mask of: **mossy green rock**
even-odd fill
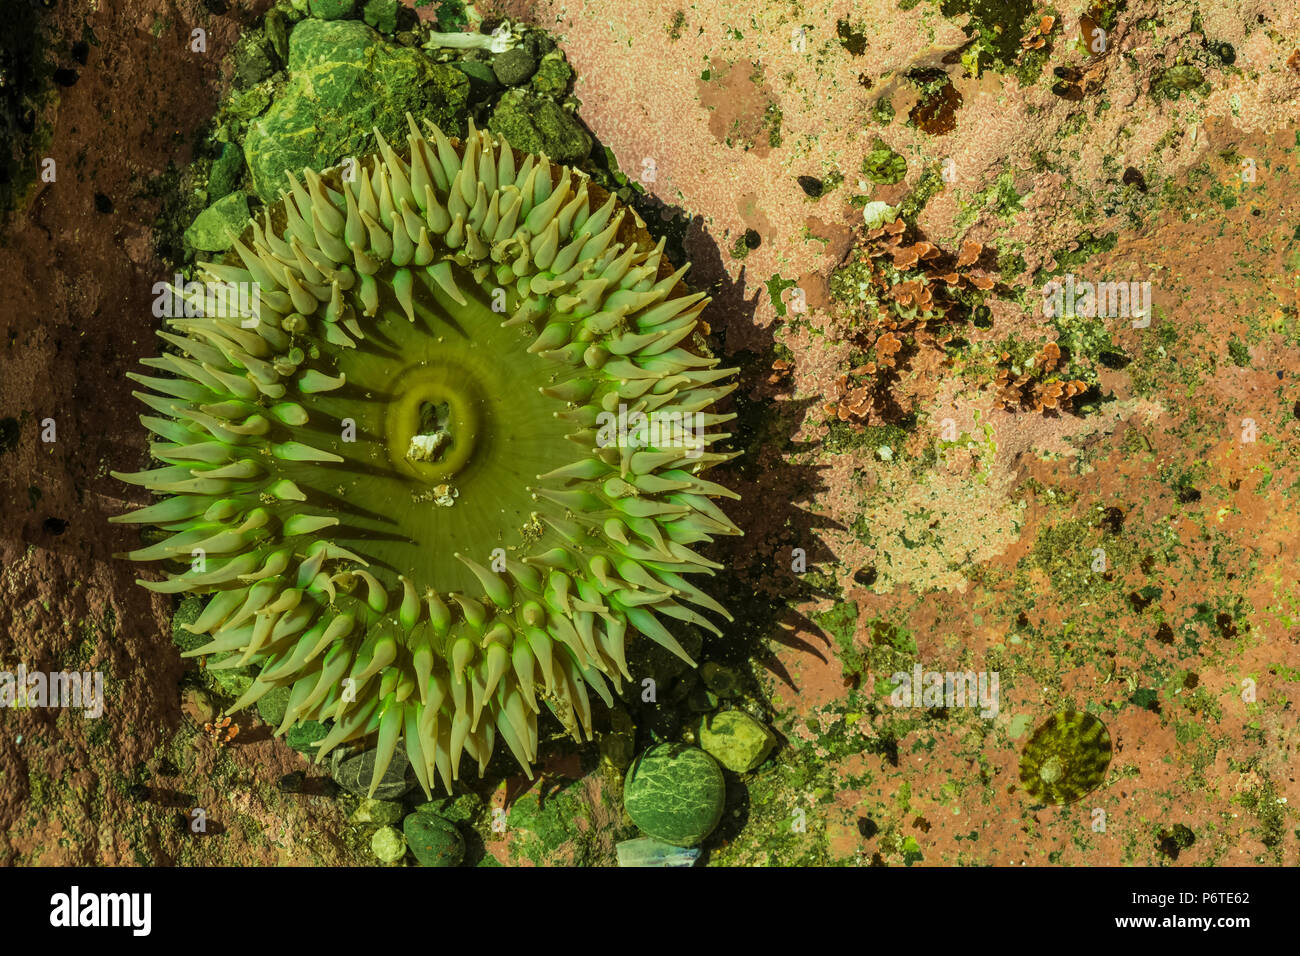
[[[324,723],[312,720],[296,722],[285,734],[286,743],[293,749],[301,753],[312,755],[316,754],[318,749],[314,744],[327,736],[329,729]]]
[[[725,783],[719,765],[703,750],[681,744],[665,743],[651,748],[638,757],[630,769],[625,784],[624,800],[626,809],[633,822],[647,835],[676,846],[689,847],[701,843],[721,820],[725,799]]]
[[[367,0],[363,8],[363,21],[382,33],[393,33],[397,26],[397,0]]]
[[[249,218],[249,210],[247,198],[243,192],[236,192],[221,198],[200,213],[184,234],[185,239],[196,250],[211,252],[229,249],[234,240],[242,231]]]
[[[210,638],[204,634],[194,634],[184,626],[196,621],[205,607],[206,601],[203,596],[191,594],[186,596],[180,603],[172,618],[172,642],[182,652],[191,650],[210,642]]]
[[[402,804],[398,802],[373,799],[363,799],[349,818],[349,822],[356,824],[370,824],[386,826],[393,826],[399,823],[405,814],[405,810]]]
[[[208,183],[209,201],[214,202],[234,192],[239,184],[244,164],[242,151],[237,144],[228,142],[223,144],[221,151],[213,162]]]
[[[516,47],[496,55],[492,63],[492,69],[498,81],[505,86],[516,86],[521,85],[531,78],[536,71],[538,64],[525,48]]]
[[[355,9],[355,0],[308,0],[308,10],[311,15],[325,21],[341,20],[352,15]]]
[[[559,51],[553,51],[544,56],[532,78],[530,85],[535,92],[550,97],[560,97],[566,92],[573,77],[573,71]]]
[[[574,116],[551,100],[522,89],[508,90],[501,98],[488,121],[489,130],[504,137],[517,149],[527,152],[545,153],[554,163],[576,163],[591,153],[592,139]]]
[[[340,762],[331,775],[335,782],[350,793],[365,797],[369,796],[371,781],[376,766],[377,750],[373,749]],[[373,797],[380,800],[396,800],[415,786],[414,774],[404,750],[400,748],[395,750],[389,763],[377,784]]]
[[[698,739],[702,748],[728,769],[739,774],[755,769],[765,761],[775,745],[776,740],[767,727],[741,710],[727,710],[703,718],[698,729]]]
[[[257,700],[256,707],[259,715],[264,722],[273,728],[277,728],[283,721],[290,697],[291,689],[287,686],[274,688]]]
[[[372,853],[383,862],[390,863],[398,861],[405,855],[406,848],[406,841],[403,833],[390,826],[383,826],[373,834],[371,842]]]
[[[460,865],[465,855],[465,845],[464,840],[455,824],[431,812],[418,810],[404,818],[403,827],[408,847],[420,865],[431,867],[454,867]]]
[[[306,20],[296,26],[289,38],[289,82],[267,111],[250,125],[243,149],[255,191],[265,200],[272,201],[287,184],[285,171],[298,171],[305,165],[321,171],[347,157],[360,157],[376,149],[372,129],[377,126],[390,143],[404,144],[408,131],[404,114],[428,118],[449,133],[464,134],[469,81],[464,73],[448,65],[435,63],[420,50],[393,45],[360,21]]]

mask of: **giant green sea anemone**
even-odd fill
[[[189,654],[219,655],[210,668],[259,665],[258,677],[229,710],[245,708],[276,687],[291,689],[280,733],[307,719],[333,722],[318,751],[377,734],[374,788],[401,740],[426,793],[438,777],[449,791],[465,751],[483,772],[499,737],[529,775],[538,753],[538,716],[544,704],[571,735],[592,734],[590,688],[608,703],[629,674],[626,647],[636,632],[690,661],[664,622],[681,621],[718,631],[695,607],[730,617],[691,577],[720,568],[691,549],[718,534],[740,533],[711,498],[734,495],[699,474],[733,454],[715,450],[716,426],[734,417],[709,411],[734,385],[698,335],[706,297],[689,293],[638,219],[584,176],[473,128],[460,144],[430,125],[427,140],[410,116],[409,158],[400,157],[376,132],[380,153],[359,164],[297,178],[260,223],[251,223],[225,264],[199,264],[211,283],[254,283],[261,297],[258,317],[196,315],[197,299],[159,335],[175,349],[143,362],[160,375],[135,375],[158,468],[117,477],[166,497],[116,520],[160,526],[163,539],[128,554],[133,560],[185,562],[148,589],[213,595],[189,629],[211,638]]]

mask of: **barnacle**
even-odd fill
[[[1035,799],[1046,804],[1065,804],[1080,799],[1104,782],[1112,751],[1111,739],[1103,721],[1087,713],[1064,711],[1053,715],[1036,729],[1022,752],[1019,768],[1019,777],[1022,787]]]
[[[260,666],[257,678],[229,710],[244,708],[278,686],[291,689],[281,733],[303,719],[332,721],[319,755],[347,741],[377,735],[376,783],[402,741],[422,787],[451,786],[465,752],[484,770],[499,737],[529,774],[538,752],[538,716],[545,705],[574,737],[592,732],[590,689],[607,702],[629,673],[625,646],[636,632],[690,661],[663,621],[677,620],[719,632],[697,607],[731,619],[692,579],[719,567],[691,549],[716,535],[740,533],[711,498],[737,496],[699,474],[734,454],[715,450],[718,425],[734,417],[709,410],[736,386],[699,339],[704,294],[688,292],[638,219],[581,174],[472,127],[462,144],[430,125],[425,137],[410,116],[407,159],[377,135],[379,154],[360,164],[296,178],[261,223],[250,223],[227,262],[200,264],[211,283],[251,283],[261,298],[257,316],[199,316],[195,297],[160,336],[176,349],[143,363],[163,375],[136,375],[159,468],[117,477],[167,497],[115,520],[160,526],[165,538],[128,554],[135,561],[185,561],[188,569],[142,585],[156,591],[212,593],[190,630],[211,638],[191,654],[220,655],[210,667]]]

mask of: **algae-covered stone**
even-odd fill
[[[647,835],[676,846],[689,847],[701,843],[721,820],[725,799],[725,784],[719,765],[705,752],[697,748],[675,743],[664,743],[651,748],[636,759],[629,771],[624,792],[625,807],[633,822]]]
[[[404,856],[406,849],[406,840],[402,832],[390,826],[383,826],[372,835],[371,846],[373,854],[382,861],[389,863],[398,861]]]
[[[374,748],[340,762],[332,774],[333,779],[344,789],[359,796],[368,796],[378,751]],[[398,748],[394,753],[373,794],[374,798],[384,800],[393,800],[401,797],[415,785],[414,775],[403,748]]]
[[[420,865],[431,867],[456,867],[463,861],[466,850],[464,840],[455,824],[431,812],[418,810],[405,818],[403,828],[408,846]]]
[[[492,63],[492,69],[498,81],[505,86],[518,86],[528,81],[535,74],[538,64],[524,47],[516,47],[497,55]]]
[[[356,824],[372,824],[386,826],[393,826],[401,821],[405,813],[403,805],[399,802],[374,799],[363,799],[356,809],[349,818],[349,822]]]
[[[278,727],[283,721],[290,697],[291,689],[287,685],[273,689],[258,699],[256,705],[258,713],[262,720],[273,728]]]
[[[247,198],[243,192],[236,192],[221,198],[200,213],[184,234],[184,238],[194,248],[201,251],[222,251],[230,248],[234,238],[240,234],[249,218],[249,210]]]
[[[244,164],[242,152],[238,145],[226,141],[213,163],[209,177],[208,189],[209,201],[214,202],[232,193],[238,187]]]
[[[503,95],[487,123],[491,132],[505,136],[514,148],[529,152],[545,153],[554,163],[574,163],[584,158],[591,152],[592,142],[590,135],[573,115],[551,100],[522,89],[512,89]]]
[[[186,625],[191,624],[200,616],[206,604],[205,596],[192,594],[186,596],[179,605],[172,619],[172,641],[182,652],[191,650],[210,642],[211,638],[205,634],[196,634],[186,629]]]
[[[698,732],[698,739],[701,747],[728,769],[738,773],[747,772],[762,764],[775,746],[776,740],[767,727],[741,710],[727,710],[706,717],[701,720]]]
[[[573,71],[560,51],[552,51],[542,58],[530,84],[533,90],[545,96],[560,97],[566,92],[573,77]]]
[[[326,737],[329,731],[328,726],[321,722],[313,720],[298,721],[286,731],[285,738],[287,744],[293,749],[304,754],[315,755],[319,749],[313,745]]]
[[[271,8],[265,15],[263,26],[263,32],[267,41],[281,62],[286,61],[288,56],[288,39],[290,23],[289,16],[285,11],[277,8]]]
[[[743,680],[740,674],[732,668],[712,662],[707,662],[700,667],[700,677],[709,690],[721,697],[728,698],[739,697],[743,692]]]
[[[501,88],[492,67],[488,63],[481,60],[465,59],[453,63],[453,67],[466,75],[470,83],[468,98],[470,103],[479,103],[485,101]]]
[[[251,686],[255,676],[254,669],[251,665],[242,667],[221,667],[213,666],[243,656],[239,651],[223,655],[216,655],[208,659],[207,672],[218,690],[229,697],[239,699]]]
[[[236,86],[243,88],[257,84],[271,76],[277,67],[279,61],[270,42],[264,34],[256,33],[244,33],[237,42],[232,53],[234,68],[234,81]]]
[[[393,33],[397,26],[397,0],[367,0],[363,8],[363,21],[381,33]]]
[[[341,20],[350,16],[354,13],[356,0],[308,0],[308,10],[311,15],[325,21]]]
[[[296,26],[289,38],[289,82],[267,111],[251,123],[243,147],[254,189],[265,200],[272,201],[287,184],[286,170],[296,172],[306,165],[320,171],[348,157],[359,157],[375,150],[372,128],[377,126],[389,142],[403,144],[408,132],[405,113],[427,118],[450,133],[462,133],[470,80],[458,69],[434,62],[420,50],[393,45],[362,22],[306,20]]]

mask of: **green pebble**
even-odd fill
[[[172,619],[172,641],[182,651],[189,651],[209,642],[210,636],[202,634],[195,634],[185,628],[185,625],[193,623],[201,614],[206,604],[205,597],[192,594],[186,596],[180,603]]]
[[[319,19],[328,21],[345,19],[351,16],[355,9],[355,0],[308,0],[308,10],[311,15]]]
[[[633,821],[645,834],[672,845],[686,847],[698,845],[712,832],[721,819],[725,800],[725,782],[718,764],[701,749],[677,743],[666,743],[652,747],[637,758],[630,769],[625,783],[624,800],[626,810]]]
[[[305,754],[314,755],[318,752],[318,748],[312,745],[328,736],[329,729],[326,725],[318,721],[309,720],[296,723],[286,731],[285,738],[286,742],[292,749]]]
[[[264,722],[273,728],[277,728],[283,721],[292,690],[287,686],[273,688],[257,700],[256,707],[259,715]]]
[[[406,849],[406,840],[402,833],[393,827],[385,826],[377,830],[372,837],[371,844],[372,851],[377,858],[386,863],[396,862],[404,856]]]
[[[209,177],[208,190],[210,202],[214,202],[234,192],[239,186],[244,163],[242,151],[237,144],[229,142],[223,144],[221,152],[214,161]]]
[[[228,250],[249,221],[249,210],[247,198],[243,192],[236,192],[221,198],[200,213],[184,234],[184,238],[195,249],[208,252]]]
[[[527,51],[521,47],[516,47],[496,55],[492,63],[492,69],[498,81],[505,86],[518,86],[528,81],[537,70],[537,63]]]
[[[349,792],[362,797],[370,796],[369,791],[377,759],[378,750],[373,748],[356,756],[344,760],[333,770],[332,777],[336,783]],[[414,774],[404,750],[400,748],[395,750],[372,795],[378,799],[390,800],[400,798],[415,785]]]
[[[743,681],[739,673],[729,667],[712,662],[707,662],[700,667],[700,676],[706,686],[713,692],[721,697],[732,698],[741,696],[744,688]]]
[[[533,76],[530,84],[532,89],[539,94],[554,98],[564,96],[574,75],[572,69],[567,63],[562,53],[553,50],[542,58],[536,72]]]
[[[373,799],[363,799],[348,821],[355,824],[371,824],[391,827],[401,821],[405,811],[403,805],[398,802]]]
[[[501,98],[489,119],[488,126],[491,132],[504,136],[517,149],[527,152],[544,153],[555,163],[575,163],[587,157],[591,153],[592,139],[573,115],[551,100],[521,89],[514,89],[506,92]]]
[[[756,768],[766,760],[777,741],[765,725],[739,710],[727,710],[703,718],[698,729],[698,739],[702,748],[728,769],[738,773],[745,773]]]
[[[389,34],[395,32],[397,25],[397,0],[367,0],[363,8],[363,21],[378,31]]]
[[[281,62],[287,61],[288,54],[289,16],[283,11],[273,7],[265,15],[263,27],[264,34],[271,47]]]
[[[410,850],[422,867],[454,867],[460,865],[465,855],[465,842],[455,824],[431,812],[418,810],[405,818],[403,828]]]

